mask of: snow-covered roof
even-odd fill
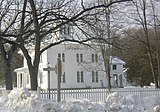
[[[15,72],[28,72],[28,68],[24,67],[20,67],[22,68],[18,68],[13,71]]]
[[[126,64],[124,61],[116,57],[112,57],[111,55],[110,59],[110,63],[115,64]]]

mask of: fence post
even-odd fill
[[[142,98],[142,89],[140,89],[140,98]]]

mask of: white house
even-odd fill
[[[90,48],[90,47],[78,44],[72,44],[70,43],[64,44],[65,43],[54,46],[47,50],[42,53],[39,67],[38,82],[38,86],[42,88],[43,89],[47,89],[48,87],[48,72],[42,69],[47,67],[47,63],[50,63],[50,66],[54,68],[57,62],[57,58],[60,57],[63,63],[64,67],[64,73],[61,77],[61,87],[64,88],[92,88],[107,87],[107,83],[106,74],[104,71],[103,60],[101,54],[98,50],[98,46],[94,46],[94,49]],[[115,57],[110,57],[110,62],[111,70],[110,68],[111,78],[111,82],[112,86],[117,87],[123,87],[125,83],[124,83],[126,79],[124,78],[123,71],[123,66],[125,62]],[[23,86],[29,88],[30,88],[30,81],[29,74],[27,66],[26,60],[24,57],[24,64],[22,68],[18,68],[14,70],[17,74],[17,86],[19,87]],[[57,87],[57,75],[55,71],[51,71],[50,74],[50,88],[52,89]],[[32,51],[30,55],[34,54]]]

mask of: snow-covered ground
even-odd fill
[[[10,92],[7,96],[4,96],[0,97],[0,112],[160,112],[160,96],[153,96],[142,98],[141,99],[134,95],[131,95],[123,96],[117,93],[116,92],[109,95],[104,102],[100,102],[94,103],[96,102],[90,102],[89,100],[80,98],[76,99],[71,97],[66,99],[66,100],[60,102],[56,102],[48,100],[40,99],[35,95],[30,93],[26,88],[22,88],[18,89],[15,89]]]

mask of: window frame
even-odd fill
[[[99,82],[98,79],[99,81],[98,72],[97,70],[95,75],[97,76],[95,76],[96,78],[95,82]]]
[[[95,58],[94,54],[91,54],[91,61],[94,62],[94,58]]]
[[[94,71],[92,71],[92,82],[95,82],[95,78]]]
[[[61,58],[61,53],[58,53],[58,58]]]
[[[62,76],[62,82],[65,83],[66,83],[66,75],[64,71],[64,74]]]
[[[112,70],[117,70],[117,65],[115,64],[112,65]]]
[[[76,62],[79,62],[79,54],[77,52],[76,57]]]
[[[62,53],[62,62],[65,62],[65,53]]]
[[[95,62],[98,62],[98,54],[95,54]]]
[[[78,70],[77,73],[77,83],[80,83],[80,74]]]
[[[84,82],[84,75],[82,70],[81,73],[81,78],[80,76],[81,83]]]
[[[80,62],[83,62],[83,54],[80,54]]]

